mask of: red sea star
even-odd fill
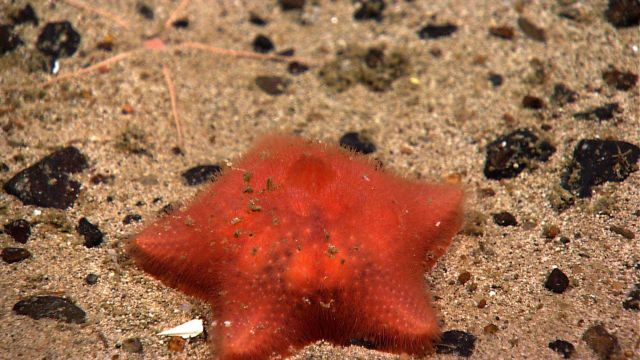
[[[216,318],[212,338],[220,359],[265,359],[274,354],[285,355],[314,341],[324,339],[337,344],[348,344],[351,339],[365,339],[381,350],[418,354],[427,352],[440,331],[423,275],[445,251],[460,226],[462,193],[458,186],[427,184],[402,178],[379,170],[365,157],[333,146],[284,135],[272,135],[264,138],[233,167],[226,170],[187,207],[158,220],[133,239],[132,254],[142,268],[168,285],[210,302]]]

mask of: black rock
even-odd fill
[[[33,165],[21,171],[4,184],[4,190],[8,193],[15,196],[27,205],[64,209],[72,207],[80,191],[81,184],[69,178],[69,174],[82,171],[88,166],[86,157],[75,147],[66,147],[45,157]]]
[[[148,20],[153,20],[154,18],[154,13],[153,9],[144,3],[141,2],[137,4],[136,9],[137,7],[137,12],[143,17]]]
[[[303,8],[305,4],[305,0],[279,0],[279,3],[283,11],[298,10],[304,9]]]
[[[44,54],[53,58],[68,57],[72,56],[77,50],[81,40],[81,36],[73,27],[69,21],[62,21],[60,22],[51,22],[46,24],[37,39],[36,45],[38,50]]]
[[[99,279],[99,277],[97,274],[91,273],[85,277],[85,282],[89,285],[93,285],[97,283]]]
[[[79,220],[79,223],[76,229],[79,234],[83,236],[85,240],[84,244],[87,248],[91,248],[99,246],[103,242],[104,238],[104,234],[99,230],[98,226],[91,223],[87,220],[88,219],[84,217]]]
[[[277,55],[287,57],[293,56],[295,53],[295,49],[291,48],[290,48],[278,52]]]
[[[609,0],[608,7],[605,12],[606,19],[613,25],[618,28],[635,26],[640,24],[640,1],[636,0]]]
[[[249,19],[250,23],[251,23],[257,26],[265,26],[267,23],[268,22],[258,15],[252,12],[250,12],[250,16]]]
[[[487,154],[484,169],[485,176],[489,179],[495,179],[514,178],[526,168],[531,166],[532,161],[537,161],[546,162],[555,151],[555,147],[548,142],[540,139],[528,129],[519,129],[507,134],[499,137],[487,146]]]
[[[2,251],[0,257],[7,263],[14,263],[22,261],[31,257],[31,253],[26,249],[22,248],[10,247],[5,247]]]
[[[439,342],[435,344],[436,353],[443,354],[456,354],[463,357],[468,357],[472,355],[475,347],[476,336],[463,331],[457,330],[450,330],[444,332],[441,337]]]
[[[636,284],[635,284],[634,288],[630,291],[625,300],[624,300],[622,305],[624,309],[629,310],[631,310],[640,311],[640,283]]]
[[[379,22],[383,19],[383,12],[386,6],[384,0],[359,0],[355,2],[356,10],[353,15],[354,19],[359,21],[370,20],[375,20]]]
[[[562,340],[556,339],[558,340],[553,341],[548,344],[549,348],[563,356],[563,358],[567,359],[570,358],[575,349],[574,345],[569,342]]]
[[[572,115],[576,119],[581,120],[604,121],[612,119],[616,113],[618,113],[622,111],[617,102],[613,103],[608,103],[602,106],[597,107],[586,110],[582,112],[577,112]]]
[[[544,108],[544,101],[540,98],[535,96],[527,95],[523,97],[522,102],[522,106],[525,108],[529,109],[538,110]]]
[[[491,73],[488,75],[488,79],[491,83],[493,87],[498,87],[502,85],[504,81],[502,75],[495,73]]]
[[[558,83],[554,85],[554,89],[552,94],[550,98],[551,103],[557,106],[561,107],[567,104],[575,102],[578,97],[578,93],[572,90],[562,83]]]
[[[86,313],[70,300],[55,296],[35,296],[18,302],[14,305],[13,310],[16,314],[28,316],[36,320],[43,318],[49,318],[62,321],[69,323],[74,323],[78,324],[86,322]]]
[[[358,132],[347,132],[341,137],[339,141],[339,145],[343,147],[366,155],[375,152],[377,149],[375,145],[368,138],[364,137]]]
[[[500,226],[506,227],[507,226],[517,226],[518,224],[516,219],[515,216],[508,212],[504,211],[492,215],[493,219],[496,224]]]
[[[437,25],[433,24],[429,24],[420,29],[418,33],[420,39],[435,39],[449,36],[456,32],[458,28],[455,24],[447,23],[445,24]]]
[[[127,214],[123,220],[123,224],[125,225],[128,225],[134,222],[138,222],[142,220],[142,216],[138,214]]]
[[[561,178],[561,187],[582,198],[591,196],[593,186],[599,185],[605,182],[622,182],[632,173],[638,170],[637,162],[640,157],[640,148],[633,144],[622,141],[591,139],[583,139],[575,146],[572,160],[565,170]]]
[[[255,37],[252,43],[253,50],[258,53],[268,53],[274,50],[275,48],[274,44],[273,43],[270,38],[264,35],[260,34]]]
[[[275,96],[284,94],[291,81],[283,77],[277,76],[257,76],[255,79],[255,84],[264,92],[270,95]]]
[[[218,165],[200,165],[191,168],[185,171],[181,174],[187,185],[192,186],[198,185],[211,180],[212,179],[221,172],[222,168]]]
[[[180,18],[182,19],[178,19],[173,22],[172,25],[174,28],[181,29],[188,28],[190,23],[189,19],[185,18]]]
[[[17,33],[15,33],[13,25],[0,25],[0,56],[5,54],[14,50],[19,46],[23,45],[24,43]]]
[[[123,341],[122,345],[122,349],[127,352],[132,353],[143,353],[143,346],[141,340],[138,338],[128,338]]]
[[[288,64],[287,69],[288,72],[293,75],[298,75],[303,73],[309,70],[309,66],[299,62],[293,61]]]
[[[638,81],[638,75],[634,73],[630,72],[624,72],[614,68],[612,68],[602,72],[602,77],[605,82],[610,86],[622,91],[627,91],[634,87]]]
[[[21,243],[25,245],[31,233],[31,224],[27,221],[23,219],[16,219],[4,225],[4,232],[12,237],[15,241]]]
[[[569,280],[567,276],[558,268],[554,268],[550,273],[547,278],[544,285],[546,289],[558,294],[563,293],[567,288],[569,284]]]
[[[39,20],[34,10],[30,4],[27,4],[25,7],[10,15],[12,21],[14,25],[22,24],[31,23],[35,26],[39,26]]]

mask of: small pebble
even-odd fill
[[[525,108],[535,110],[543,109],[545,105],[543,100],[540,98],[535,96],[527,95],[523,97],[522,102],[522,106]]]
[[[190,23],[189,19],[185,18],[181,18],[174,21],[172,24],[173,27],[179,29],[184,29],[189,27]]]
[[[500,226],[506,227],[507,226],[515,226],[519,225],[514,215],[506,211],[504,211],[497,213],[493,214],[493,219],[496,224]]]
[[[141,2],[139,2],[136,7],[138,14],[139,14],[143,17],[148,20],[153,20],[154,18],[154,12],[152,8],[146,4]]]
[[[254,12],[250,12],[249,21],[252,24],[258,26],[266,26],[268,22]]]
[[[602,78],[609,86],[622,91],[628,91],[636,85],[638,81],[638,75],[634,73],[630,72],[624,72],[614,68],[612,68],[602,72]]]
[[[484,173],[487,178],[497,180],[507,178],[513,178],[532,165],[532,160],[546,162],[555,151],[555,147],[548,142],[540,139],[528,129],[519,129],[505,135],[500,136],[491,143],[487,145]]]
[[[562,340],[558,339],[548,344],[549,348],[561,355],[565,359],[569,359],[575,350],[575,349],[574,345],[569,342]]]
[[[304,0],[279,0],[279,3],[283,11],[298,10],[299,10],[303,9],[306,1]]]
[[[132,353],[143,353],[143,346],[141,340],[138,338],[127,338],[129,339],[125,339],[122,343],[122,349],[127,352]]]
[[[309,66],[299,62],[293,61],[288,64],[287,69],[288,72],[293,75],[298,75],[303,73],[309,70]]]
[[[492,335],[498,332],[499,330],[498,326],[494,324],[490,323],[483,328],[483,332],[486,334],[488,334]]]
[[[546,34],[544,29],[536,25],[526,18],[523,17],[518,18],[517,23],[521,30],[530,38],[537,41],[542,42],[546,42]]]
[[[252,47],[255,52],[260,53],[268,53],[274,50],[275,48],[274,44],[273,43],[270,38],[264,35],[260,34],[255,37],[252,43]]]
[[[563,83],[556,83],[552,94],[550,97],[550,102],[556,106],[561,107],[574,102],[578,99],[578,94],[574,91],[569,88]]]
[[[371,141],[369,138],[362,135],[358,132],[347,132],[341,137],[339,141],[339,145],[343,147],[366,155],[375,152],[377,148]]]
[[[613,232],[629,240],[631,240],[635,238],[635,234],[630,230],[621,226],[613,225],[608,229]]]
[[[502,85],[504,81],[502,75],[495,73],[489,73],[488,78],[488,79],[491,83],[493,87],[498,87]]]
[[[199,185],[203,183],[208,182],[215,178],[222,170],[220,166],[216,164],[208,164],[206,165],[199,165],[188,169],[181,174],[187,185],[192,186]]]
[[[457,31],[458,27],[456,25],[449,23],[443,24],[429,24],[420,29],[418,35],[420,39],[436,39],[450,36]]]
[[[97,274],[91,273],[85,277],[85,282],[89,285],[93,285],[97,283],[99,279],[99,277]]]
[[[573,152],[573,158],[563,173],[560,186],[581,198],[590,197],[592,193],[592,187],[607,182],[622,182],[632,173],[637,171],[637,167],[631,165],[637,163],[640,156],[640,148],[636,145],[622,141],[591,139],[583,139],[578,142]]]
[[[558,236],[560,232],[560,228],[556,225],[545,225],[543,228],[542,235],[546,238],[551,240]]]
[[[24,43],[18,34],[14,30],[14,26],[10,25],[0,24],[0,56],[15,50],[18,47],[24,44]]]
[[[70,57],[76,52],[80,44],[81,38],[80,34],[75,29],[69,21],[62,21],[60,22],[51,22],[46,24],[37,39],[36,47],[42,53],[56,59],[62,57]]]
[[[604,121],[613,119],[616,113],[622,112],[622,110],[617,102],[612,103],[608,103],[598,107],[588,109],[584,111],[574,113],[573,116],[574,118],[579,120]]]
[[[640,283],[636,284],[635,284],[634,288],[629,292],[622,305],[624,309],[629,310],[640,311]]]
[[[471,273],[467,271],[463,271],[465,272],[460,273],[457,279],[458,284],[463,285],[471,279]]]
[[[555,293],[560,294],[564,292],[567,288],[569,284],[569,280],[567,276],[558,268],[554,268],[550,273],[547,278],[544,284],[545,288]]]
[[[9,16],[12,21],[14,25],[32,23],[33,26],[39,26],[39,20],[33,8],[29,3],[25,7],[17,11]]]
[[[23,219],[16,219],[4,225],[4,232],[8,235],[12,237],[15,241],[19,243],[26,244],[31,234],[31,224],[27,221]]]
[[[617,338],[609,333],[603,325],[599,324],[600,325],[595,325],[586,330],[583,334],[582,339],[592,350],[597,355],[602,359],[610,359],[612,355],[620,352],[620,347]]]
[[[95,185],[102,184],[113,184],[115,177],[114,175],[97,174],[93,176],[92,176],[90,180],[91,183]]]
[[[74,303],[68,299],[56,296],[35,296],[19,301],[13,306],[13,310],[16,314],[28,316],[36,320],[43,318],[48,318],[62,321],[68,323],[74,323],[78,324],[86,322],[86,313]]]
[[[261,90],[267,94],[272,96],[276,96],[284,94],[289,85],[290,85],[291,81],[283,77],[277,76],[257,76],[255,79],[255,83]]]
[[[134,222],[139,222],[142,220],[142,216],[138,214],[127,214],[123,220],[123,224],[125,225],[128,225]]]
[[[84,245],[88,248],[92,248],[101,245],[104,239],[104,235],[97,226],[89,222],[87,218],[83,216],[79,221],[78,225],[76,229],[80,235],[81,235],[85,238]]]
[[[383,17],[383,12],[386,6],[384,0],[357,0],[355,2],[356,10],[353,15],[354,19],[359,21],[370,20],[374,20],[378,22],[382,21]]]
[[[22,248],[10,247],[3,248],[0,256],[4,262],[9,263],[13,263],[20,262],[29,258],[33,255],[26,249]]]
[[[473,335],[463,331],[457,330],[450,330],[442,333],[441,337],[438,343],[435,344],[436,353],[441,354],[456,354],[463,357],[469,357],[474,353],[476,337]]]
[[[494,36],[499,38],[508,40],[512,40],[515,34],[514,28],[510,26],[495,26],[489,28],[489,33]]]
[[[609,0],[608,6],[605,12],[605,18],[613,25],[618,28],[630,27],[640,25],[640,1],[636,0]]]
[[[174,352],[183,352],[186,344],[186,340],[179,337],[175,336],[170,338],[167,344],[167,347],[169,351]]]

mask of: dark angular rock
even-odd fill
[[[517,23],[521,30],[530,38],[537,41],[542,42],[546,42],[546,34],[544,29],[536,25],[526,18],[521,17],[517,19]]]
[[[279,0],[279,3],[283,11],[298,10],[299,10],[303,9],[306,1],[304,0]]]
[[[19,46],[23,45],[24,43],[17,33],[15,33],[13,25],[0,25],[0,56],[1,56],[14,50]]]
[[[380,22],[383,18],[383,12],[386,6],[384,0],[357,0],[355,6],[356,4],[356,10],[353,15],[354,19],[359,21],[368,20],[374,20]]]
[[[12,19],[13,24],[17,25],[21,24],[32,23],[34,27],[39,25],[39,20],[34,10],[30,4],[28,4],[23,8],[10,15],[11,21]]]
[[[540,98],[535,96],[527,95],[523,97],[522,102],[522,106],[525,108],[529,109],[538,110],[544,108],[544,101]]]
[[[257,26],[266,26],[268,22],[261,17],[253,12],[250,12],[249,22]]]
[[[438,343],[435,344],[436,353],[441,354],[456,354],[462,357],[468,357],[472,355],[475,348],[476,337],[473,335],[463,331],[457,330],[450,330],[443,333]]]
[[[578,94],[574,91],[569,88],[563,83],[558,83],[554,85],[554,89],[552,94],[550,98],[551,103],[557,106],[561,107],[567,104],[575,102],[578,98]]]
[[[636,26],[640,24],[640,1],[636,0],[609,0],[608,6],[605,12],[606,19],[613,25],[618,28]]]
[[[191,168],[185,171],[181,174],[187,185],[192,186],[198,185],[207,182],[211,180],[220,173],[222,169],[219,165],[200,165]]]
[[[615,114],[621,112],[622,110],[617,102],[613,103],[608,103],[604,105],[586,110],[581,112],[577,112],[573,114],[573,118],[580,120],[603,121],[609,120],[613,119]]]
[[[48,318],[62,321],[68,323],[74,323],[78,324],[86,322],[86,313],[70,300],[55,296],[35,296],[16,303],[13,308],[14,312],[19,315],[25,315],[37,320],[44,318]]]
[[[640,311],[640,283],[636,284],[635,284],[634,288],[630,291],[625,299],[622,304],[623,308],[627,310],[629,310]]]
[[[15,196],[25,204],[62,209],[70,208],[77,198],[80,190],[81,184],[69,178],[69,174],[82,171],[88,166],[86,157],[75,147],[66,147],[45,157],[33,165],[21,171],[4,184],[4,190],[8,193]]]
[[[181,18],[174,21],[172,24],[173,27],[179,29],[183,29],[188,28],[190,23],[189,19],[185,18]]]
[[[138,214],[127,214],[123,220],[123,224],[125,225],[128,225],[134,222],[139,222],[142,220],[142,216]]]
[[[633,144],[622,141],[591,139],[583,139],[575,146],[572,160],[565,170],[561,178],[561,186],[575,195],[582,197],[591,197],[592,187],[607,182],[622,182],[632,173],[638,170],[638,160],[640,156],[640,148]]]
[[[295,53],[295,49],[291,48],[290,48],[278,52],[277,55],[282,56],[288,57],[289,56],[293,56]]]
[[[605,82],[610,86],[622,91],[627,91],[634,87],[638,81],[638,75],[634,73],[630,72],[624,72],[614,68],[612,68],[602,72],[602,77]]]
[[[274,50],[275,48],[274,44],[273,43],[270,38],[264,35],[260,34],[255,37],[252,43],[253,50],[258,53],[268,53]]]
[[[53,58],[68,57],[72,56],[77,50],[81,40],[81,36],[73,27],[69,21],[62,21],[60,22],[51,22],[46,24],[37,39],[36,45],[38,50],[44,54]]]
[[[621,351],[618,340],[615,336],[610,334],[603,325],[599,324],[591,327],[583,333],[582,340],[591,348],[593,352],[597,354],[600,359],[610,359],[612,355],[619,353]]]
[[[289,85],[290,85],[291,81],[283,77],[277,76],[257,76],[255,79],[255,84],[264,92],[269,95],[275,96],[284,94]]]
[[[13,263],[20,262],[27,259],[31,257],[31,253],[26,249],[22,248],[10,247],[5,247],[2,251],[0,256],[4,262],[9,263]]]
[[[418,33],[420,39],[435,39],[449,36],[456,32],[458,28],[455,24],[447,23],[445,24],[429,24],[420,29]]]
[[[516,220],[515,216],[508,212],[504,211],[492,215],[493,219],[496,224],[503,227],[510,226],[517,226],[518,224],[517,220]]]
[[[154,12],[152,8],[144,3],[140,2],[139,2],[136,7],[137,12],[143,17],[148,20],[153,20],[154,18]]]
[[[104,239],[104,235],[97,226],[89,222],[87,218],[84,217],[79,220],[79,223],[76,229],[79,234],[83,236],[85,240],[84,245],[88,248],[92,248],[101,245]]]
[[[85,277],[85,282],[89,285],[93,285],[97,283],[99,279],[99,277],[97,274],[91,273]]]
[[[564,359],[569,359],[575,350],[575,349],[574,345],[569,342],[562,340],[556,339],[558,340],[553,341],[548,344],[549,348],[563,356]]]
[[[31,234],[31,224],[27,221],[23,219],[16,219],[4,225],[4,232],[13,238],[17,242],[24,244],[26,244],[28,239]]]
[[[502,85],[504,81],[503,76],[499,74],[495,73],[491,73],[488,75],[488,79],[491,83],[493,87],[498,87]]]
[[[558,268],[554,268],[550,273],[547,278],[544,285],[546,289],[555,293],[560,294],[566,290],[569,285],[569,280],[567,276]]]
[[[293,75],[298,75],[303,73],[309,70],[309,66],[305,64],[299,62],[293,61],[288,64],[287,69],[288,72]]]
[[[526,168],[531,166],[533,161],[537,161],[546,162],[555,151],[555,147],[548,142],[540,139],[528,129],[519,129],[515,131],[499,137],[487,146],[487,153],[484,170],[485,176],[489,179],[497,179],[511,178],[515,177],[519,174]]]
[[[357,132],[347,132],[341,137],[339,141],[339,145],[343,147],[366,155],[372,153],[376,151],[376,146],[367,138],[363,136]]]

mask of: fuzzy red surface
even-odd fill
[[[321,338],[337,344],[348,344],[353,339],[365,339],[381,350],[419,354],[428,351],[439,330],[423,275],[445,251],[460,226],[462,193],[458,186],[429,184],[405,179],[378,169],[365,157],[333,146],[284,135],[273,135],[262,138],[246,155],[225,171],[186,207],[156,221],[134,238],[131,251],[139,266],[166,284],[211,303],[216,320],[212,329],[213,349],[221,359],[264,359],[274,354],[285,355]]]

